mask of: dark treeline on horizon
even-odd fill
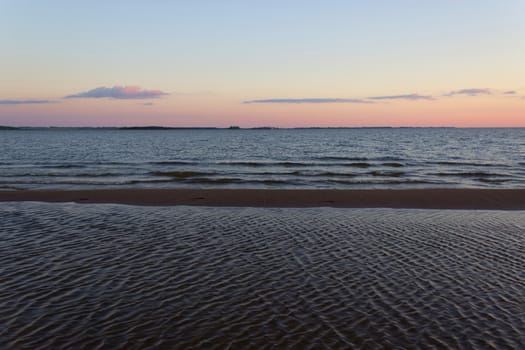
[[[324,127],[320,126],[304,127],[271,127],[267,126],[259,127],[240,127],[236,126],[224,127],[192,127],[194,126],[180,127],[152,126],[132,126],[116,127],[106,126],[102,127],[90,126],[75,127],[61,126],[35,127],[31,126],[4,126],[0,125],[0,130],[54,130],[58,129],[63,130],[78,130],[87,129],[102,130],[277,130],[281,129],[288,130],[330,129],[416,129],[443,128],[454,129],[458,127],[446,126],[370,126],[348,127],[343,126],[339,127]]]

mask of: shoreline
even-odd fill
[[[38,190],[0,191],[0,202],[25,201],[48,202],[69,202],[93,204],[99,203],[150,206],[172,206],[176,205],[230,207],[272,207],[295,208],[320,207],[349,208],[391,208],[424,209],[525,210],[525,189],[380,189],[360,190],[306,189],[97,189],[95,190]]]

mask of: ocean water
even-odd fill
[[[309,208],[295,209],[164,207],[140,207],[115,205],[47,204],[28,203],[1,203],[0,276],[0,342],[5,349],[388,349],[414,348],[437,349],[525,349],[525,216],[523,212],[487,211]]]
[[[129,130],[107,129],[54,129],[0,130],[0,189],[100,188],[105,187],[199,187],[272,188],[391,188],[444,187],[481,188],[516,188],[525,186],[525,129],[380,128],[360,129],[288,129],[266,130]]]

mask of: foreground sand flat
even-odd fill
[[[399,189],[349,190],[313,190],[227,189],[99,189],[95,190],[40,190],[0,191],[0,201],[28,201],[94,203],[107,203],[162,206],[171,205],[253,207],[329,207],[352,208],[410,208],[433,209],[482,209],[521,210],[525,209],[525,189]]]
[[[2,275],[0,286],[2,324],[0,335],[4,349],[194,349],[412,349],[525,349],[523,306],[525,291],[525,240],[523,236],[525,217],[521,211],[387,209],[383,208],[250,208],[178,206],[161,207],[100,204],[5,202],[0,204],[0,259]]]

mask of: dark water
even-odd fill
[[[3,203],[0,207],[0,344],[7,349],[260,349],[436,348],[513,349],[525,348],[525,212],[364,209],[269,209],[243,208],[137,207],[102,205]]]
[[[525,187],[525,129],[324,129],[302,130],[147,130],[63,130],[57,129],[0,131],[0,189],[128,187],[230,187],[253,188],[388,188],[411,187],[473,187],[512,188]]]

